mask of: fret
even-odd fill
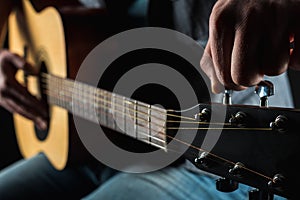
[[[103,104],[103,111],[102,109],[103,113],[103,121],[104,119],[103,124],[105,126],[109,125],[108,124],[108,119],[107,112],[108,114],[107,104],[108,98],[107,93],[105,90],[103,93],[104,97],[103,95],[104,98],[102,99],[104,99]]]
[[[82,88],[81,92],[81,96],[80,94],[82,101],[83,99],[83,106],[82,113],[84,118],[88,118],[88,110],[87,112],[88,108],[88,104],[87,106],[88,102],[87,100],[88,98],[88,94],[86,90],[86,86],[83,84],[81,84]]]
[[[73,114],[75,114],[82,117],[82,110],[81,106],[82,106],[81,98],[78,97],[82,95],[81,92],[81,84],[79,82],[75,82],[75,86],[73,92],[72,98],[74,103],[75,103],[75,107],[73,107],[75,113]]]
[[[99,99],[99,90],[95,88],[94,91],[93,95],[94,97],[94,102],[93,100],[94,106],[94,111],[96,115],[96,117],[97,123],[101,124],[101,119],[100,112],[99,108],[100,110]]]
[[[105,104],[103,103],[105,103],[105,99],[104,92],[103,90],[98,90],[98,94],[97,92],[98,98],[98,108],[99,122],[101,125],[105,125],[106,124],[105,121],[105,115],[104,108]]]
[[[134,100],[134,114],[133,112],[134,120],[134,131],[135,137],[136,139],[138,134],[137,133],[138,130],[137,129],[138,126],[137,125],[137,102],[138,101]]]
[[[151,121],[151,136],[150,134],[151,140],[151,145],[158,145],[164,147],[166,151],[166,129],[165,125],[166,126],[167,115],[166,110],[155,106],[152,106],[151,111],[151,117],[150,115]],[[154,139],[155,138],[157,139]]]
[[[137,111],[137,124],[138,128],[137,135],[137,139],[142,141],[148,143],[150,142],[149,125],[150,125],[149,120],[149,114],[148,116],[149,106],[151,105],[142,102],[138,102]]]
[[[112,115],[111,119],[112,123],[112,127],[110,127],[114,130],[116,130],[116,120],[117,116],[116,111],[116,97],[114,96],[117,96],[113,93],[112,92],[111,99],[111,117]]]
[[[90,109],[91,101],[90,101],[91,99],[89,91],[89,87],[86,84],[82,84],[82,98],[84,103],[83,104],[83,117],[86,119],[91,120],[91,114]]]
[[[125,117],[126,125],[125,134],[134,138],[135,138],[134,121],[134,114],[133,112],[134,108],[134,104],[131,99],[126,98],[125,105]]]
[[[148,105],[148,109],[147,112],[148,116],[147,120],[148,124],[148,136],[151,136],[151,128],[152,130],[151,121],[151,105]],[[151,141],[151,137],[148,137],[148,143],[152,142]]]
[[[57,90],[58,104],[61,105],[62,105],[62,99],[59,93],[60,92],[62,91],[61,84],[60,85],[60,81],[58,78],[56,81],[57,87],[58,89]]]
[[[112,110],[113,104],[112,106],[113,102],[112,98],[113,94],[109,92],[107,92],[106,110],[107,123],[107,127],[112,128],[110,129],[114,129],[114,122]]]
[[[95,99],[95,94],[97,94],[97,93],[96,89],[90,86],[88,86],[89,96],[89,110],[90,120],[96,123],[99,123],[98,119],[97,110],[97,99]]]
[[[126,97],[122,97],[123,100],[122,105],[123,105],[122,107],[123,115],[122,113],[124,125],[123,128],[123,133],[126,133]]]
[[[78,85],[77,89],[77,93],[75,93],[79,95],[76,95],[76,102],[78,102],[77,105],[77,109],[78,107],[77,112],[78,110],[78,115],[82,117],[84,113],[83,112],[84,101],[81,100],[83,99],[78,97],[82,97],[82,84],[78,83],[77,85]]]
[[[119,95],[115,94],[114,95],[114,114],[115,130],[122,133],[125,133],[125,122],[124,120],[125,114],[124,99],[125,98]]]

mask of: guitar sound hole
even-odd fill
[[[42,80],[42,73],[47,73],[47,67],[45,63],[46,62],[41,62],[40,68],[40,72],[39,77],[37,80],[37,85],[39,92],[40,95],[39,96],[41,100],[45,105],[47,110],[48,115],[47,120],[48,118],[48,126],[49,124],[49,119],[50,119],[49,115],[50,111],[49,109],[49,105],[47,101],[47,95],[45,93],[45,88],[44,90],[43,85],[45,85]],[[46,130],[42,130],[38,129],[35,125],[35,130],[36,136],[40,141],[44,141],[47,138],[49,130],[48,127]]]
[[[43,141],[47,138],[48,134],[48,129],[44,130],[42,130],[38,129],[35,125],[35,129],[36,137],[41,141]]]

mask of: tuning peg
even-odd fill
[[[209,159],[209,153],[204,151],[205,152],[199,152],[199,156],[197,158],[196,157],[194,161],[198,166],[201,165],[202,167],[209,168],[213,167],[213,161],[210,157]]]
[[[270,180],[268,183],[269,188],[271,189],[275,189],[281,191],[283,191],[285,189],[286,183],[286,178],[281,174],[275,174],[271,182]]]
[[[231,98],[232,94],[232,90],[225,89],[223,97],[223,104],[227,105],[231,105],[232,103]]]
[[[280,115],[276,117],[275,121],[270,123],[270,128],[272,128],[272,130],[279,131],[277,132],[283,133],[287,131],[288,127],[288,118],[283,115]]]
[[[239,162],[237,162],[234,166],[233,168],[229,169],[229,173],[234,176],[238,177],[242,177],[243,175],[243,170],[245,167],[245,165],[243,163]]]
[[[245,127],[246,123],[246,121],[247,115],[243,112],[240,111],[238,112],[233,116],[229,119],[229,123],[234,126],[241,127]]]
[[[238,182],[227,178],[219,178],[218,180],[217,178],[216,184],[216,188],[218,191],[225,192],[232,192],[236,190],[237,188],[238,190]]]
[[[260,98],[260,106],[263,107],[268,107],[268,97],[274,95],[274,87],[272,82],[265,80],[266,81],[261,81],[255,88],[255,92]]]
[[[203,108],[199,114],[198,113],[199,119],[201,122],[207,122],[209,121],[211,117],[211,113],[210,109],[206,108],[204,108],[204,110]]]

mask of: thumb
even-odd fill
[[[32,75],[36,75],[38,74],[38,70],[32,66],[32,65],[19,55],[15,53],[11,53],[10,51],[6,50],[2,50],[0,54],[4,62],[10,63],[12,65],[17,69],[21,69],[25,71],[27,73]]]
[[[11,59],[11,60],[15,66],[19,69],[20,69],[24,70],[27,74],[34,75],[38,75],[39,72],[37,68],[33,67],[33,65],[31,64],[19,55],[14,53],[10,54],[12,55],[13,59]]]

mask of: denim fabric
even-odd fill
[[[248,198],[248,192],[251,188],[242,184],[239,185],[239,189],[230,193],[226,193],[220,192],[215,189],[215,182],[218,177],[200,173],[196,173],[187,169],[184,165],[173,167],[169,167],[155,172],[140,174],[134,174],[118,172],[109,168],[105,168],[99,173],[95,173],[90,167],[86,166],[67,168],[62,171],[56,171],[42,153],[28,160],[22,160],[0,172],[0,200],[16,200],[20,199],[24,200],[31,199],[79,199],[92,200],[96,199],[111,200],[193,200],[242,200]],[[275,200],[284,199],[276,196]]]

